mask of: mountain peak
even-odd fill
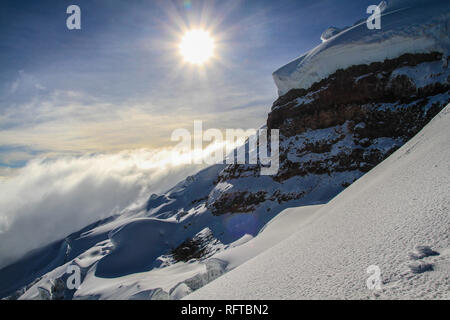
[[[446,3],[437,1],[428,2],[420,1],[395,1],[388,5],[386,1],[382,1],[379,5],[382,12],[380,30],[369,30],[365,20],[351,27],[343,29],[332,27],[326,30],[322,35],[323,43],[274,72],[273,76],[280,97],[292,89],[308,89],[312,84],[325,78],[339,69],[345,69],[352,65],[367,64],[395,58],[405,53],[428,53],[436,51],[441,52],[447,55],[450,47],[450,39],[448,29],[448,21],[450,17]]]

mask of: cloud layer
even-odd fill
[[[200,169],[202,165],[178,166],[168,160],[171,154],[166,150],[155,152],[142,149],[111,154],[101,154],[78,157],[64,157],[56,159],[36,159],[31,161],[24,167],[16,171],[14,175],[0,180],[0,268],[19,258],[29,251],[64,237],[100,219],[120,212],[125,208],[140,201],[144,201],[150,194],[162,192],[171,187],[178,181]]]

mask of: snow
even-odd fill
[[[82,272],[82,283],[78,290],[64,291],[66,298],[85,299],[180,299],[187,296],[191,298],[312,298],[435,297],[446,297],[445,287],[448,282],[448,173],[448,107],[421,134],[329,203],[322,205],[342,190],[342,184],[354,181],[362,175],[360,170],[292,177],[280,183],[267,176],[254,177],[250,171],[224,182],[216,182],[225,165],[215,165],[187,178],[162,195],[152,195],[147,203],[128,208],[118,215],[89,226],[65,239],[40,249],[0,272],[0,297],[27,284],[20,292],[20,299],[53,298],[52,289],[67,279],[67,266],[78,265]],[[274,77],[281,94],[294,87],[305,88],[340,68],[359,63],[368,63],[396,57],[401,54],[438,50],[445,52],[449,37],[439,33],[441,21],[449,16],[441,2],[423,8],[420,3],[405,10],[404,1],[394,1],[385,11],[382,30],[369,32],[364,22],[343,30],[327,30],[323,44],[276,72]],[[214,215],[209,205],[225,194],[243,192],[256,193],[261,191],[286,195],[305,193],[303,197],[285,202],[267,199],[250,213]],[[300,148],[307,143],[324,143],[336,140],[328,156],[357,147],[346,123],[331,128],[311,130],[283,140],[281,147],[288,151],[290,143]],[[391,78],[406,75],[420,88],[430,84],[448,82],[448,73],[438,61],[411,67],[400,67],[392,73]],[[169,252],[187,239],[210,237],[214,237],[207,245],[208,256],[177,263]],[[371,264],[380,266],[385,284],[380,292],[368,291],[365,285],[366,271]],[[293,147],[286,157],[294,162],[329,161],[322,153],[296,154]],[[385,151],[402,144],[402,140],[381,137],[373,140],[371,148]],[[371,106],[380,110],[406,108],[418,103],[414,101],[408,104],[384,103]],[[428,98],[427,109],[435,102],[448,102],[448,92]],[[296,100],[299,107],[313,100],[320,89]],[[437,288],[428,293],[428,283]],[[363,128],[366,123],[360,122],[356,127]],[[369,75],[362,75],[354,80],[358,81]]]
[[[214,258],[226,262],[227,266],[226,271],[229,271],[237,267],[248,260],[249,260],[282,241],[289,235],[301,229],[311,218],[317,210],[321,208],[321,205],[314,205],[295,208],[289,208],[285,210],[268,223],[260,232],[257,236],[228,250],[219,253],[214,256]]]
[[[81,267],[86,274],[81,286],[74,294],[73,299],[179,299],[198,289],[280,242],[307,223],[312,216],[321,206],[317,205],[286,210],[277,216],[265,226],[256,237],[246,235],[229,245],[229,250],[219,252],[204,262],[193,261],[186,263],[177,263],[161,268],[156,268],[147,272],[140,272],[120,277],[110,278],[99,277],[96,273],[96,262],[112,247],[109,240],[100,243],[79,256],[74,260],[50,272],[32,286],[20,299],[28,299],[50,298],[51,287],[55,279],[63,278],[69,264],[75,264]],[[102,255],[98,254],[101,250]]]
[[[330,39],[336,35],[343,31],[344,30],[334,27],[329,27],[329,28],[325,30],[322,34],[320,38],[321,38],[322,42],[324,42]]]
[[[422,63],[414,67],[405,67],[399,68],[393,71],[391,75],[391,79],[401,76],[406,76],[412,80],[417,88],[422,88],[435,83],[448,83],[448,76],[447,69],[442,68],[442,62],[436,62]]]
[[[189,299],[389,299],[406,298],[449,299],[450,253],[449,239],[450,171],[448,160],[450,156],[450,104],[417,135],[383,162],[313,214],[309,221],[288,238],[185,298]],[[381,289],[369,290],[365,283],[370,275],[367,271],[373,264],[381,269]],[[292,209],[301,212],[302,208]]]
[[[232,180],[232,184],[222,183],[212,184],[223,167],[219,165],[208,168],[178,184],[163,195],[158,196],[152,195],[150,203],[126,211],[119,215],[91,225],[61,241],[43,248],[1,272],[2,295],[21,288],[14,296],[22,299],[56,298],[52,291],[53,286],[68,279],[67,268],[72,264],[80,267],[82,275],[81,286],[78,290],[64,290],[56,295],[63,294],[66,299],[177,299],[190,292],[183,286],[179,287],[183,282],[192,290],[197,289],[280,241],[291,234],[311,209],[305,207],[302,215],[291,215],[287,213],[277,216],[282,209],[295,205],[295,201],[281,204],[275,201],[268,201],[251,214],[239,214],[215,216],[204,206],[208,198],[214,199],[215,192],[224,192],[229,189],[238,190],[250,190],[259,186],[254,177]],[[176,263],[168,253],[186,239],[208,234],[215,236],[207,245],[208,256],[203,259]],[[305,200],[309,203],[321,203],[320,199],[329,197],[339,182],[335,182],[327,185],[315,195]],[[297,182],[292,180],[282,184],[283,190],[291,191]],[[319,177],[311,181],[305,180],[305,188],[310,188],[323,178]],[[270,178],[264,176],[266,185],[272,185],[271,192],[278,190]],[[275,230],[266,224],[276,216],[273,226],[280,225]],[[219,255],[226,250],[232,250],[237,254]],[[285,216],[288,220],[283,223]]]
[[[280,96],[295,88],[308,89],[312,84],[325,78],[339,69],[344,69],[352,65],[365,64],[396,58],[405,53],[427,53],[435,51],[441,52],[447,55],[450,47],[450,38],[446,26],[450,17],[450,5],[448,1],[418,1],[397,0],[387,5],[384,1],[380,5],[384,8],[381,18],[381,30],[368,30],[365,20],[343,31],[331,29],[326,30],[323,36],[325,41],[321,44],[273,73],[273,77]]]

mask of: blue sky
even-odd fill
[[[329,26],[344,27],[366,16],[367,5],[379,3],[375,1],[298,0],[184,1],[90,0],[48,1],[2,0],[0,6],[0,167],[19,167],[37,156],[79,155],[84,153],[111,152],[139,148],[155,149],[171,145],[170,134],[176,128],[191,128],[195,119],[204,120],[205,127],[228,128],[256,128],[264,124],[272,103],[276,98],[276,90],[271,75],[273,71],[320,43],[320,35]],[[216,58],[201,68],[183,64],[177,46],[185,30],[200,26],[208,29],[217,41]],[[81,7],[81,30],[67,30],[66,25],[66,9],[71,3]]]

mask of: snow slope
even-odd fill
[[[229,245],[226,250],[217,254],[205,261],[198,261],[180,262],[161,268],[156,268],[146,272],[139,272],[119,277],[107,278],[96,275],[96,264],[102,256],[97,252],[104,252],[111,249],[111,243],[107,241],[101,242],[72,261],[65,264],[48,273],[35,283],[22,295],[20,299],[51,299],[52,287],[55,283],[55,279],[61,279],[65,280],[64,276],[69,265],[75,264],[81,267],[84,275],[82,285],[74,294],[73,299],[179,299],[190,293],[193,288],[197,289],[225,273],[273,246],[285,239],[296,230],[306,223],[321,206],[317,205],[302,207],[295,210],[288,209],[268,223],[264,229],[255,237],[248,235]],[[60,292],[62,296],[66,293]]]
[[[316,212],[312,220],[287,239],[187,297],[187,299],[325,299],[410,298],[449,299],[450,253],[449,239],[450,231],[450,130],[450,104],[426,126],[422,131],[395,153]],[[380,290],[369,290],[365,284],[370,275],[366,271],[370,265],[377,265],[381,271],[382,286]]]
[[[382,10],[380,30],[368,30],[366,20],[342,31],[335,28],[328,28],[322,36],[323,43],[273,73],[273,77],[278,89],[280,97],[295,88],[307,89],[314,83],[323,79],[340,69],[345,69],[352,65],[367,64],[374,62],[379,62],[397,57],[405,52],[414,53],[428,53],[434,51],[444,52],[446,58],[450,47],[450,41],[448,23],[450,15],[450,2],[443,0],[393,0]],[[385,7],[387,2],[381,1],[380,6]]]

